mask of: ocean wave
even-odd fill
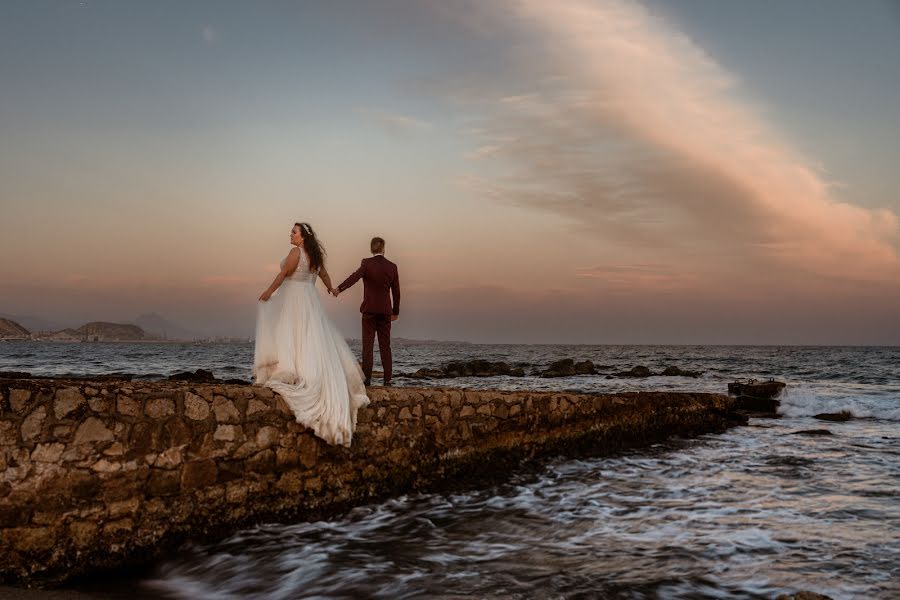
[[[781,403],[779,413],[787,417],[800,417],[813,416],[823,413],[838,413],[844,411],[851,413],[855,418],[870,418],[894,421],[900,421],[900,392],[893,394],[887,391],[865,391],[854,389],[861,386],[846,387],[842,386],[825,387],[820,385],[800,384],[798,385],[789,385],[784,391],[780,399]]]

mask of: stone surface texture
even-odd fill
[[[196,384],[188,382],[118,382],[110,380],[0,379],[0,502],[0,581],[29,585],[53,584],[95,570],[143,563],[155,559],[186,540],[213,540],[255,523],[277,520],[286,522],[320,518],[393,495],[504,476],[526,460],[555,455],[597,455],[656,442],[672,435],[692,435],[723,430],[734,423],[734,399],[721,395],[693,393],[624,393],[615,396],[425,388],[370,388],[371,405],[360,411],[352,448],[329,446],[295,421],[282,399],[266,388],[243,385]],[[85,397],[115,398],[98,412],[89,409]]]

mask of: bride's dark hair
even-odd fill
[[[311,226],[307,223],[296,222],[295,224],[299,229],[304,242],[304,247],[309,257],[310,263],[310,270],[317,270],[324,266],[324,261],[326,253],[324,248],[317,238]]]

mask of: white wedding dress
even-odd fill
[[[300,263],[294,273],[287,278],[267,302],[259,302],[258,308],[253,376],[257,385],[265,385],[280,394],[294,413],[298,422],[312,429],[316,435],[331,444],[350,446],[356,425],[357,411],[369,403],[360,366],[345,340],[325,313],[315,286],[319,272],[309,270],[309,258],[301,247]]]

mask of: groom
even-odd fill
[[[374,339],[377,332],[381,360],[384,372],[384,386],[391,386],[392,368],[392,358],[390,342],[391,323],[399,318],[400,292],[398,270],[395,264],[384,257],[385,240],[379,237],[373,237],[370,246],[372,257],[363,259],[359,268],[333,291],[335,297],[352,286],[362,277],[364,285],[364,297],[360,309],[362,316],[362,367],[365,378],[365,385],[370,386],[374,359]]]

